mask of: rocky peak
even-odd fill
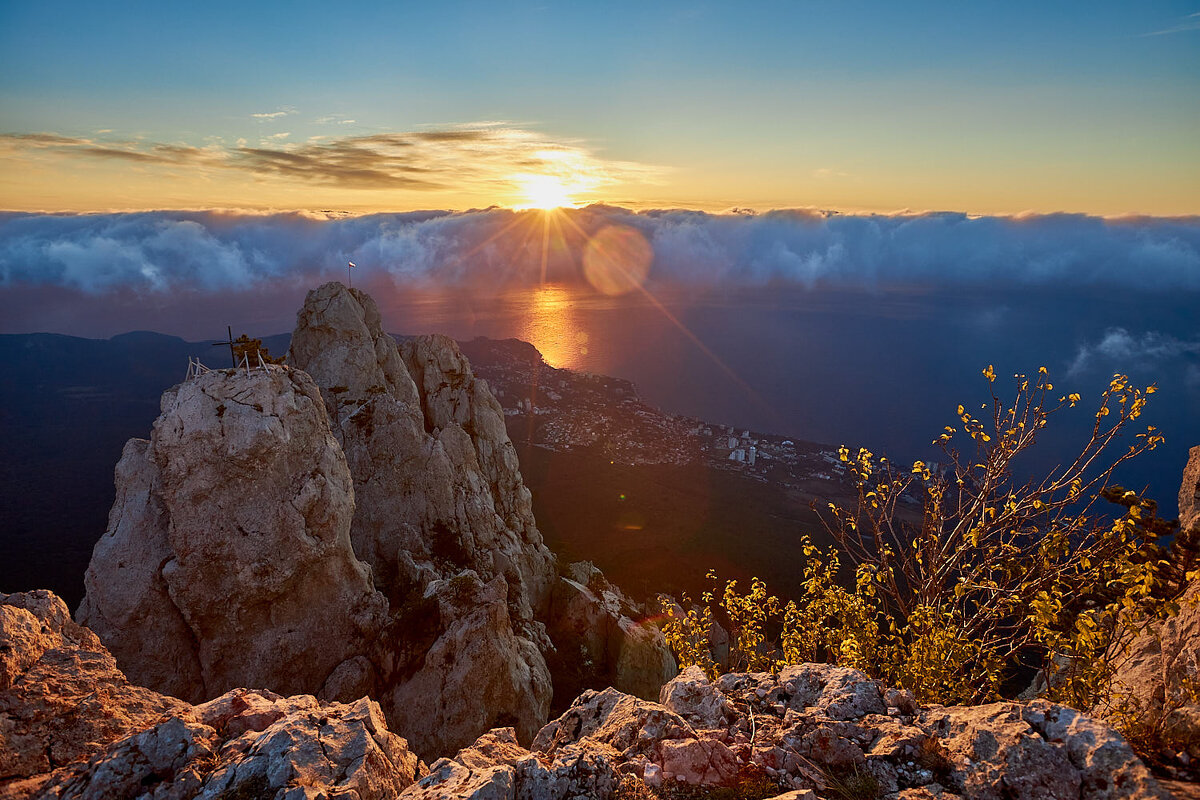
[[[342,402],[362,402],[373,391],[384,390],[413,407],[418,406],[416,390],[401,361],[394,340],[382,330],[381,319],[375,301],[366,293],[331,281],[308,293],[304,304],[297,314],[297,323],[290,342],[288,363],[307,372],[325,392],[332,387],[347,387]]]
[[[289,365],[203,372],[166,391],[149,440],[128,441],[116,470],[117,495],[106,532],[95,546],[77,619],[93,628],[133,681],[197,703],[237,687],[251,686],[344,702],[370,695],[421,755],[440,756],[503,724],[528,741],[547,718],[554,689],[545,656],[557,653],[547,629],[556,577],[554,557],[542,542],[499,404],[449,338],[419,337],[399,346],[383,332],[372,298],[334,283],[309,292],[292,339]],[[584,588],[567,586],[571,619],[584,624],[595,617],[586,606],[595,604],[607,631],[592,655],[622,686],[650,696],[675,670],[660,632],[632,621],[639,615],[614,600],[606,605]],[[579,635],[551,623],[567,645],[580,653]]]
[[[372,566],[378,584],[396,604],[434,580],[471,570],[485,580],[501,574],[508,585],[510,610],[518,627],[528,636],[541,638],[532,621],[545,608],[554,575],[554,557],[544,545],[533,518],[530,495],[521,478],[516,453],[505,428],[503,410],[483,381],[477,380],[454,340],[439,335],[415,337],[400,346],[382,330],[378,310],[369,295],[333,282],[311,291],[298,315],[288,360],[293,367],[309,372],[320,386],[353,476],[358,503],[352,530],[355,551]]]
[[[117,467],[117,496],[105,535],[97,542],[85,579],[86,593],[77,618],[96,631],[135,681],[190,700],[200,700],[239,685],[268,685],[284,691],[317,691],[339,664],[361,651],[368,632],[382,627],[387,602],[371,587],[368,568],[355,557],[349,535],[354,506],[353,484],[341,451],[331,433],[318,387],[306,373],[276,365],[263,369],[210,371],[166,391],[150,440],[130,440]]]

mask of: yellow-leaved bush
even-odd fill
[[[721,671],[777,671],[787,663],[826,662],[855,667],[892,685],[910,689],[922,702],[967,703],[990,701],[1014,690],[1014,679],[1036,666],[1044,695],[1081,709],[1091,708],[1104,692],[1115,666],[1138,631],[1178,611],[1177,599],[1187,581],[1172,573],[1167,551],[1158,542],[1171,528],[1155,516],[1155,505],[1131,492],[1104,495],[1126,509],[1115,521],[1096,507],[1117,466],[1164,441],[1153,426],[1133,436],[1125,448],[1117,442],[1141,415],[1155,387],[1136,388],[1125,375],[1115,375],[1101,397],[1090,436],[1073,461],[1036,480],[1016,480],[1012,460],[1032,446],[1052,415],[1081,401],[1074,392],[1055,399],[1044,367],[1033,377],[1015,375],[1016,390],[1007,402],[996,395],[994,368],[982,371],[992,391],[983,419],[959,404],[956,421],[935,440],[946,456],[938,468],[920,461],[902,469],[864,449],[839,448],[839,456],[858,494],[853,503],[817,508],[833,545],[823,549],[801,536],[797,567],[805,573],[801,595],[784,603],[755,577],[744,595],[735,581],[715,582],[700,606],[664,600],[666,637],[682,667],[698,664],[713,678]],[[729,653],[714,653],[711,636],[717,621],[729,631]]]

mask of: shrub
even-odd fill
[[[839,451],[857,490],[849,508],[831,503],[819,511],[835,546],[823,552],[802,536],[805,581],[801,595],[784,605],[755,578],[744,596],[733,580],[705,595],[705,606],[671,616],[664,631],[682,667],[697,663],[713,676],[718,670],[707,639],[715,612],[731,625],[729,669],[774,670],[789,662],[822,661],[847,665],[914,692],[921,702],[966,703],[995,700],[1024,665],[1035,664],[1050,698],[1087,710],[1101,695],[1126,648],[1140,630],[1178,611],[1177,596],[1195,575],[1195,537],[1176,544],[1174,556],[1158,543],[1175,528],[1157,517],[1154,502],[1108,484],[1117,466],[1164,441],[1152,426],[1136,434],[1124,449],[1117,440],[1132,428],[1156,387],[1136,388],[1124,375],[1115,375],[1101,397],[1090,436],[1074,460],[1038,479],[1019,481],[1013,460],[1029,449],[1052,416],[1081,402],[1078,393],[1055,397],[1045,367],[1033,379],[1018,374],[1011,402],[1002,401],[994,391],[994,369],[982,371],[992,389],[985,422],[958,405],[956,421],[935,440],[947,458],[944,472],[920,461],[902,469],[864,449]],[[1100,513],[1096,503],[1104,497],[1125,508],[1115,520]],[[907,513],[901,503],[914,497],[922,500],[920,515]]]

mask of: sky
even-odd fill
[[[221,209],[365,213],[605,203],[635,209],[816,208],[849,212],[950,211],[985,215],[1066,212],[1100,215],[1200,215],[1200,2],[1039,2],[525,3],[73,3],[0,1],[0,209],[49,212]]]

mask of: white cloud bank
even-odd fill
[[[652,284],[707,287],[784,285],[886,288],[895,285],[1100,288],[1200,292],[1200,218],[1104,218],[1063,214],[1017,217],[972,217],[953,213],[883,216],[781,211],[755,215],[668,210],[639,213],[595,205],[551,219],[545,278],[566,283],[580,281],[579,257],[588,236],[610,223],[638,229],[653,248]],[[76,215],[0,214],[0,287],[53,286],[100,293],[116,290],[146,292],[238,290],[281,281],[308,284],[339,273],[349,259],[360,265],[363,279],[383,273],[398,285],[476,288],[488,291],[536,284],[543,278],[543,218],[539,212],[489,209],[469,212],[420,212],[331,219],[298,213],[263,215],[215,212],[156,212]]]

